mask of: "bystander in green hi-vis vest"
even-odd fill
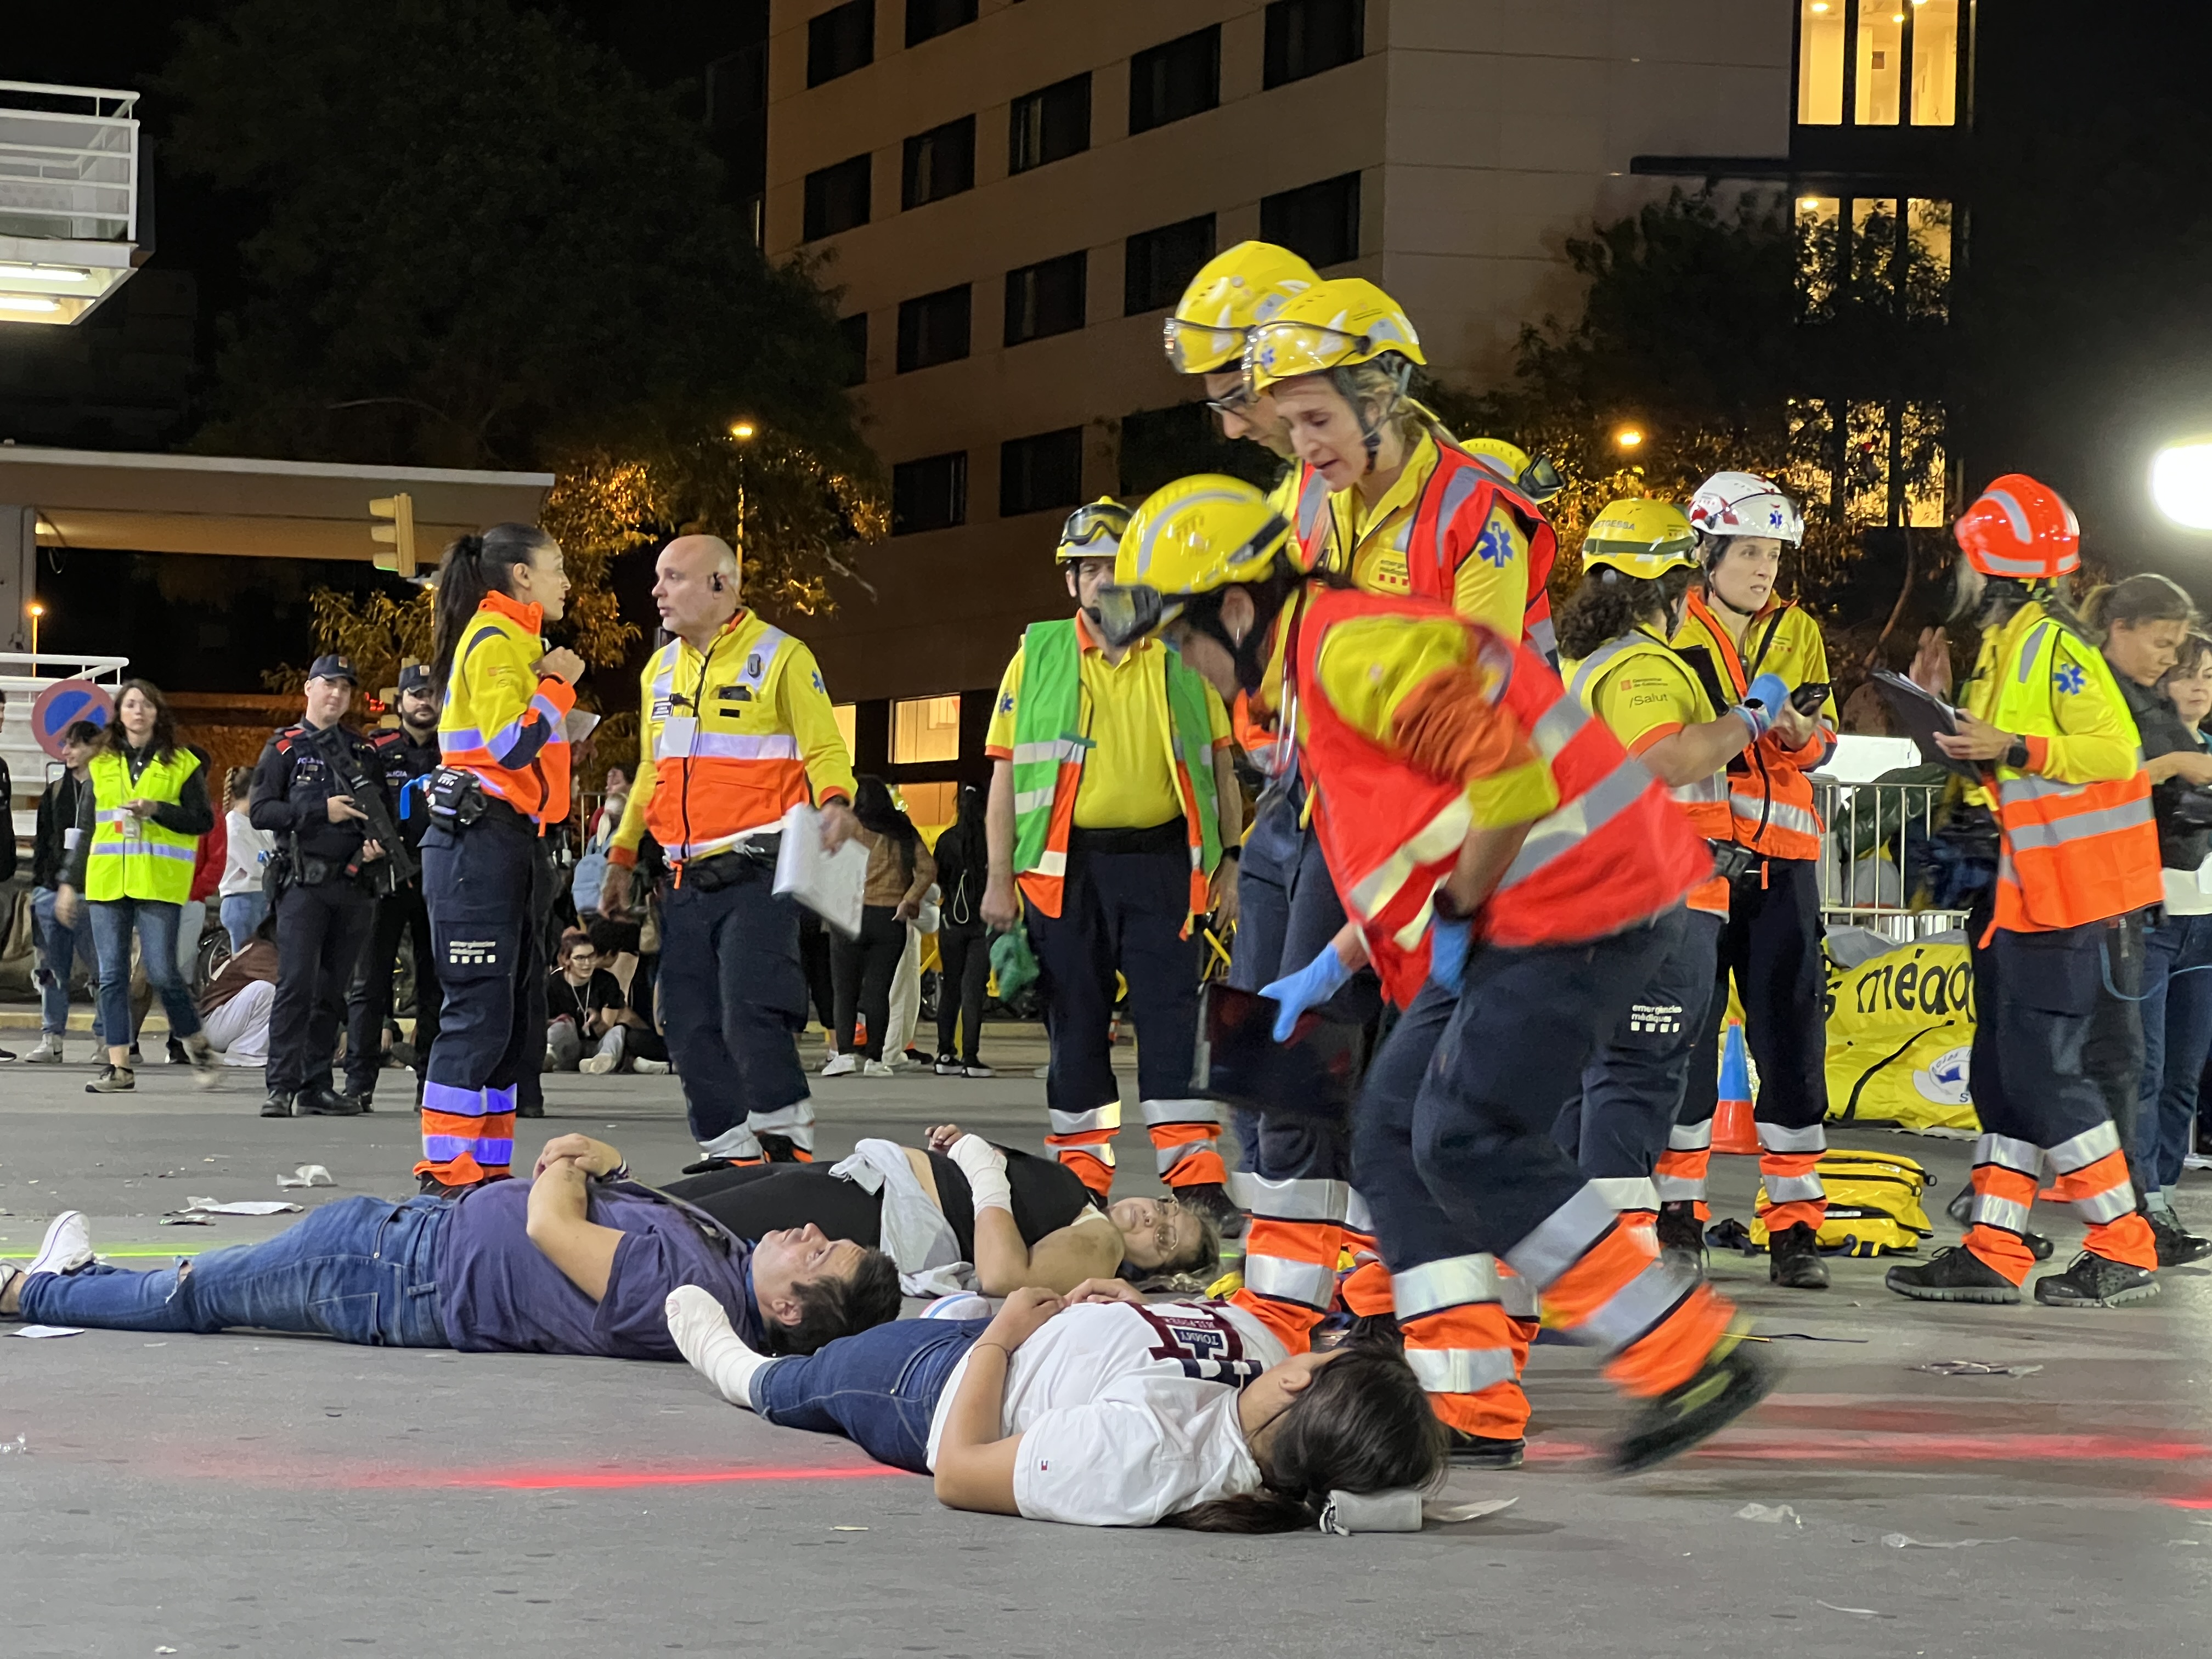
[[[124,809],[125,802],[137,799],[170,805],[179,802],[183,786],[202,763],[191,750],[179,747],[165,757],[154,757],[133,781],[125,757],[105,749],[89,760],[88,771],[94,792],[95,823],[88,857],[85,897],[93,902],[108,902],[126,898],[182,904],[189,897],[199,838],[165,829],[149,817],[143,819]]]
[[[1034,623],[1024,632],[1023,677],[1016,710],[1012,762],[1015,817],[1014,869],[1026,900],[1047,915],[1060,915],[1066,871],[1066,854],[1083,768],[1092,742],[1082,730],[1080,672],[1081,643],[1073,618]],[[1207,882],[1221,854],[1206,684],[1171,653],[1162,648],[1146,653],[1146,671],[1164,674],[1165,718],[1159,734],[1184,812],[1191,864],[1191,910],[1200,915],[1208,908]]]

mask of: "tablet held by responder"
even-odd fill
[[[811,1159],[815,1113],[797,1043],[808,1009],[797,903],[772,891],[783,820],[796,806],[819,806],[824,848],[835,849],[854,834],[854,775],[821,674],[808,647],[742,605],[738,557],[719,537],[695,535],[673,539],[658,556],[653,598],[670,639],[650,657],[641,676],[639,769],[610,845],[601,910],[618,916],[629,902],[639,842],[649,830],[673,872],[661,899],[660,999],[663,1030],[685,1095],[690,1129],[704,1156],[688,1174],[740,1164]]]
[[[1110,641],[1161,635],[1212,684],[1286,711],[1330,871],[1387,994],[1408,1009],[1371,1068],[1354,1120],[1357,1156],[1412,1360],[1443,1413],[1496,1407],[1512,1361],[1462,1314],[1496,1302],[1493,1256],[1540,1293],[1578,1339],[1607,1349],[1612,1380],[1645,1403],[1614,1461],[1634,1468],[1676,1453],[1746,1411],[1771,1386],[1772,1372],[1733,1330],[1729,1306],[1623,1222],[1548,1136],[1559,1103],[1572,1092],[1587,1056],[1666,951],[1687,893],[1711,873],[1711,854],[1658,782],[1574,702],[1541,657],[1435,600],[1370,595],[1313,580],[1285,549],[1291,529],[1248,484],[1210,476],[1173,483],[1146,503],[1125,538],[1115,583],[1097,596],[1102,630]],[[1454,1425],[1499,1455],[1496,1418]]]
[[[1766,1228],[1786,1243],[1770,1264],[1784,1286],[1821,1289],[1827,1279],[1808,1243],[1826,1218],[1826,1196],[1814,1167],[1826,1146],[1826,973],[1821,947],[1818,863],[1823,831],[1808,775],[1833,752],[1836,719],[1822,634],[1810,614],[1775,592],[1785,550],[1802,544],[1804,522],[1797,507],[1771,480],[1745,472],[1717,472],[1692,495],[1687,515],[1700,536],[1701,580],[1691,592],[1672,646],[1694,668],[1716,708],[1756,704],[1777,722],[1728,764],[1729,840],[1745,850],[1746,864],[1732,882],[1729,916],[1719,941],[1719,964],[1678,1123],[1686,1132],[1711,1123],[1718,1105],[1718,1052],[1733,978],[1760,1086],[1754,1105]],[[1801,688],[1819,687],[1820,713],[1810,727],[1779,714]]]
[[[563,616],[568,584],[558,542],[534,526],[506,523],[459,539],[447,550],[437,579],[433,678],[446,688],[437,729],[442,763],[425,787],[430,823],[422,838],[422,882],[443,994],[439,1028],[428,1062],[421,1108],[423,1153],[415,1170],[425,1192],[453,1192],[510,1174],[518,1082],[541,1065],[546,1023],[540,921],[550,902],[552,872],[543,832],[570,810],[570,752],[565,726],[585,665],[573,650],[547,647],[540,630]]]
[[[1670,647],[1698,566],[1697,534],[1681,507],[1647,498],[1615,501],[1594,519],[1583,546],[1583,581],[1559,616],[1565,675],[1571,692],[1673,793],[1699,835],[1717,846],[1717,872],[1690,892],[1682,936],[1584,1069],[1578,1109],[1562,1118],[1562,1141],[1577,1153],[1581,1169],[1624,1213],[1651,1217],[1662,1249],[1686,1267],[1700,1267],[1711,1123],[1676,1124],[1714,984],[1718,942],[1729,913],[1730,881],[1718,866],[1733,860],[1726,766],[1772,728],[1784,744],[1809,737],[1812,722],[1783,699],[1774,713],[1758,706],[1716,707],[1697,672]],[[1812,1228],[1778,1236],[1769,1268],[1774,1281],[1807,1287],[1826,1280]]]
[[[1886,1275],[1889,1288],[1916,1299],[2013,1304],[2035,1259],[2025,1235],[2045,1167],[2057,1200],[2070,1203],[2087,1229],[2083,1249],[2066,1271],[2038,1280],[2034,1297],[2047,1305],[2107,1308],[2156,1295],[2156,1239],[2138,1206],[2120,1133],[2085,1057],[2094,1054],[2127,1080],[2141,1074],[2141,915],[2164,894],[2157,829],[2136,727],[2108,664],[2061,592],[2061,580],[2079,568],[2079,525],[2057,492],[2023,474],[1996,478],[1954,526],[1966,560],[1956,614],[1973,617],[1982,629],[1980,652],[1956,733],[1936,739],[1946,756],[1978,764],[1984,781],[1976,795],[1996,811],[2001,838],[1996,878],[1969,913],[1977,1019],[1971,1070],[1975,1110],[1984,1132],[1975,1146],[1971,1224],[1962,1244]]]
[[[1077,615],[1031,625],[1004,674],[986,742],[994,770],[986,811],[989,863],[983,914],[988,925],[1006,932],[1025,908],[1027,934],[1038,962],[1051,1036],[1048,1146],[1097,1194],[1110,1192],[1121,1107],[1109,1048],[1117,972],[1126,980],[1139,1047],[1139,1091],[1160,1179],[1219,1224],[1240,1224],[1224,1190],[1216,1103],[1192,1097],[1200,958],[1194,921],[1212,913],[1235,919],[1235,849],[1242,834],[1242,801],[1230,759],[1230,719],[1218,695],[1156,641],[1111,647],[1098,635],[1094,594],[1109,581],[1129,513],[1107,499],[1073,514],[1054,550]]]
[[[1243,361],[1250,393],[1270,395],[1287,422],[1301,470],[1294,523],[1310,566],[1339,569],[1363,591],[1436,599],[1548,657],[1555,655],[1547,585],[1557,541],[1539,509],[1505,474],[1498,456],[1471,453],[1407,391],[1414,365],[1426,362],[1412,321],[1389,295],[1363,278],[1323,282],[1296,297],[1251,331]]]

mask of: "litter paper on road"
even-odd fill
[[[1792,1507],[1787,1504],[1770,1506],[1754,1503],[1747,1503],[1734,1513],[1735,1518],[1757,1522],[1773,1523],[1789,1522],[1802,1529],[1803,1520]]]
[[[1921,1548],[1941,1549],[1968,1548],[2020,1540],[2015,1537],[1997,1539],[1970,1538],[1955,1540],[1921,1540],[1899,1532],[1884,1534],[1881,1541],[1887,1547],[1896,1548]]]
[[[2045,1369],[2042,1364],[2008,1364],[1966,1359],[1948,1359],[1910,1367],[1916,1370],[1944,1376],[2024,1376],[2035,1374]]]
[[[64,1337],[84,1334],[86,1328],[74,1328],[42,1325],[24,1325],[6,1334],[31,1339]]]
[[[204,1215],[266,1216],[289,1212],[304,1212],[304,1206],[297,1203],[276,1200],[238,1200],[225,1202],[209,1197],[188,1196],[185,1208],[174,1213],[179,1216]]]
[[[301,1164],[292,1176],[281,1176],[276,1179],[280,1188],[291,1188],[334,1186],[334,1180],[326,1167],[319,1164]]]

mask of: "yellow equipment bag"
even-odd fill
[[[1969,1093],[1969,1058],[1976,1021],[1966,945],[1948,941],[1902,945],[1846,970],[1830,961],[1827,970],[1826,1071],[1831,1120],[1905,1127],[1974,1130],[1978,1127]]]
[[[1821,1156],[1815,1169],[1827,1193],[1827,1213],[1816,1237],[1822,1251],[1868,1256],[1913,1252],[1934,1232],[1919,1199],[1930,1180],[1924,1168],[1909,1156],[1833,1148]],[[1756,1213],[1749,1231],[1753,1244],[1765,1247],[1769,1238],[1763,1218],[1769,1206],[1763,1183],[1756,1198]]]

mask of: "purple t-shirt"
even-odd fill
[[[437,1268],[443,1323],[453,1348],[471,1352],[526,1352],[672,1360],[681,1357],[666,1328],[663,1304],[670,1291],[687,1284],[704,1287],[729,1312],[739,1337],[757,1350],[764,1346],[764,1332],[751,1292],[749,1243],[729,1236],[710,1237],[713,1225],[674,1205],[592,1182],[588,1196],[588,1220],[624,1232],[614,1255],[605,1297],[596,1304],[528,1238],[526,1227],[530,1182],[503,1180],[473,1190],[457,1201],[445,1224]]]

